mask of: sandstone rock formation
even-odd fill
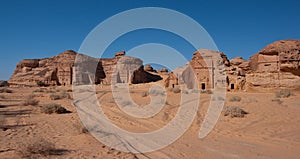
[[[133,72],[133,75],[131,79],[131,83],[133,84],[144,83],[153,82],[157,81],[162,80],[162,77],[158,76],[160,75],[155,75],[148,72],[144,71],[144,67],[143,66],[139,66],[141,67],[137,70]]]
[[[172,72],[170,73],[169,73],[167,78],[165,79],[164,83],[164,87],[168,88],[169,87],[174,88],[176,84],[177,86],[179,83],[178,84],[178,79],[176,75]]]
[[[270,88],[279,87],[300,88],[300,40],[282,40],[273,43],[267,46],[259,52],[251,57],[249,61],[245,60],[241,57],[237,57],[229,61],[224,53],[210,50],[199,50],[193,54],[192,60],[187,65],[193,68],[194,73],[186,67],[179,68],[174,71],[179,79],[179,83],[182,84],[193,85],[193,80],[191,80],[193,75],[194,74],[196,75],[198,84],[201,89],[213,89],[218,84],[224,85],[225,83],[228,90],[244,90],[248,88],[261,87]],[[216,75],[219,73],[222,77],[222,70],[226,75],[226,81],[220,81],[216,80]],[[224,70],[218,68],[219,64],[224,64]]]
[[[157,72],[162,73],[168,73],[169,72],[167,68],[162,68],[157,71]]]
[[[270,87],[300,87],[300,54],[300,40],[281,40],[268,45],[258,53],[254,55],[250,58],[250,65],[252,72],[252,74],[247,75],[246,78],[249,87],[253,86]]]
[[[199,50],[194,53],[191,61],[184,66],[177,69],[170,73],[165,69],[158,70],[157,72],[149,65],[144,66],[140,59],[126,56],[124,51],[116,53],[114,58],[94,58],[79,54],[71,50],[68,50],[58,55],[51,58],[39,59],[27,59],[22,61],[17,65],[14,73],[9,81],[10,85],[36,85],[37,81],[47,85],[92,84],[90,83],[103,84],[128,83],[136,84],[141,83],[154,82],[162,79],[159,74],[166,77],[164,83],[165,87],[174,87],[174,85],[185,84],[187,88],[213,89],[217,87],[225,87],[229,90],[245,90],[249,88],[261,87],[270,88],[279,87],[300,88],[300,40],[281,40],[268,45],[256,54],[251,57],[249,61],[245,60],[241,57],[237,57],[229,61],[224,53],[210,50]],[[74,65],[75,58],[77,60]]]
[[[192,59],[185,67],[174,70],[175,74],[178,76],[179,82],[180,84],[184,84],[190,89],[200,86],[200,88],[204,90],[207,89],[214,89],[216,86],[221,87],[225,85],[226,81],[225,72],[224,67],[230,65],[230,63],[225,54],[217,51],[210,50],[206,50],[202,49],[203,50],[199,50],[194,53]],[[223,79],[220,77],[224,77]]]
[[[131,79],[134,79],[133,83],[153,81],[159,80],[159,77],[154,78],[145,80],[144,78],[152,77],[150,73],[140,70],[133,74],[139,77],[130,77],[133,72],[138,69],[142,66],[142,61],[136,58],[125,56],[125,52],[116,53],[114,58],[95,58],[80,54],[76,53],[76,51],[68,50],[58,55],[50,58],[38,59],[27,59],[22,61],[17,65],[13,75],[8,82],[12,85],[16,85],[33,86],[37,84],[37,82],[42,83],[45,85],[60,85],[83,84],[90,84],[92,83],[99,84],[124,83],[122,82],[131,83]],[[118,68],[118,72],[114,71]],[[142,79],[137,78],[141,77]]]
[[[9,86],[8,82],[3,80],[0,80],[0,87],[5,87]]]
[[[153,68],[150,64],[146,64],[148,65],[145,65],[144,70],[150,72],[158,72],[154,69]]]

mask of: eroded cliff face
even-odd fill
[[[51,85],[71,84],[72,79],[69,77],[72,77],[72,68],[74,65],[74,61],[77,54],[77,53],[71,50],[68,50],[58,55],[51,58],[37,59],[25,59],[18,63],[14,72],[9,81],[10,85],[36,85],[37,82],[40,81],[46,84]]]
[[[259,52],[251,57],[249,61],[239,57],[234,58],[229,61],[224,53],[211,50],[199,50],[194,53],[191,61],[184,67],[179,68],[174,71],[178,78],[180,84],[185,84],[189,87],[194,85],[192,78],[193,76],[197,76],[198,88],[203,89],[213,89],[218,83],[223,85],[225,81],[219,81],[215,79],[220,70],[218,69],[219,64],[222,64],[226,74],[226,86],[228,90],[245,90],[249,88],[261,87],[268,88],[286,87],[291,88],[300,87],[300,40],[280,40],[282,41],[277,41],[267,46]],[[188,66],[190,66],[193,70],[192,72]]]
[[[83,84],[102,84],[121,83],[125,82],[127,83],[131,83],[130,79],[134,79],[129,77],[134,71],[139,69],[143,64],[141,60],[137,58],[125,56],[125,52],[117,52],[114,58],[95,58],[80,54],[76,53],[76,51],[68,50],[56,56],[50,58],[38,59],[29,59],[23,60],[17,65],[15,70],[9,81],[10,85],[15,85],[34,86],[38,83],[45,85],[60,85]],[[145,71],[139,71],[136,76],[144,77]],[[138,80],[138,77],[135,78],[134,84],[137,81],[157,81],[155,80]],[[122,80],[116,82],[116,75],[118,73]],[[116,73],[116,67],[119,71]]]
[[[221,52],[209,50],[199,50],[194,53],[191,61],[185,66],[168,73],[168,69],[156,71],[149,65],[144,68],[141,59],[125,56],[125,51],[117,52],[113,58],[94,58],[77,53],[71,50],[68,50],[54,57],[41,59],[29,59],[23,60],[17,65],[14,73],[9,81],[9,85],[35,85],[39,81],[47,85],[92,84],[90,83],[103,84],[128,83],[136,84],[141,83],[153,82],[163,79],[158,75],[168,75],[165,82],[165,87],[172,87],[179,84],[186,84],[188,88],[213,89],[219,85],[225,86],[229,90],[245,90],[248,88],[263,87],[267,88],[280,87],[287,87],[291,88],[300,87],[300,40],[281,40],[268,45],[263,49],[251,57],[249,61],[239,57],[229,60],[225,54]],[[74,63],[76,57],[76,63],[79,67],[78,68]],[[218,78],[222,76],[227,78]]]
[[[300,54],[300,40],[281,40],[268,45],[263,49],[259,52],[251,57],[250,60],[251,73],[247,74],[247,83],[249,87],[257,86],[264,87],[289,87],[291,88],[300,87]]]

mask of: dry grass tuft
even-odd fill
[[[34,100],[34,96],[30,96],[26,98],[24,102],[23,100],[23,105],[26,106],[30,105],[35,106],[39,104],[39,100],[35,99]]]
[[[287,98],[293,95],[293,92],[287,89],[283,89],[275,93],[275,96],[278,98]]]
[[[62,92],[61,93],[57,93],[53,94],[50,95],[50,99],[53,100],[66,99],[70,99],[71,98],[69,94],[70,93]]]
[[[233,96],[228,100],[231,102],[240,102],[241,101],[241,97],[237,96]]]
[[[150,94],[146,91],[144,93],[143,91],[141,95],[142,97],[146,97]]]
[[[249,113],[240,108],[236,106],[227,106],[226,108],[225,106],[224,112],[224,116],[230,116],[232,118],[237,117],[241,118],[245,116],[245,115]]]
[[[70,113],[70,111],[69,111],[63,107],[59,104],[51,103],[53,104],[48,104],[42,107],[41,108],[41,112],[47,114],[52,114],[54,113],[59,114]]]
[[[49,155],[55,154],[55,146],[53,143],[42,138],[36,138],[34,140],[24,144],[19,148],[18,153],[24,158],[37,158],[51,156]]]

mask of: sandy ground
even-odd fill
[[[280,98],[280,102],[274,101],[275,97],[274,90],[269,90],[245,92],[227,92],[225,103],[226,106],[237,106],[249,113],[244,118],[232,118],[228,116],[221,115],[215,127],[209,135],[203,139],[198,138],[199,127],[203,121],[208,106],[210,101],[210,94],[201,94],[199,110],[195,119],[188,131],[174,143],[158,151],[142,154],[136,154],[121,152],[106,146],[98,141],[91,135],[87,132],[84,132],[76,110],[73,104],[71,87],[46,87],[44,92],[34,92],[39,87],[27,88],[9,88],[14,92],[10,93],[0,93],[0,139],[0,158],[24,158],[24,152],[28,146],[41,139],[51,142],[55,145],[56,154],[44,157],[45,158],[89,158],[120,159],[151,158],[155,159],[160,158],[178,159],[221,158],[240,158],[247,159],[260,158],[265,159],[284,158],[295,159],[299,158],[300,152],[300,91],[293,91],[294,95],[287,98]],[[112,122],[122,128],[134,132],[150,132],[156,130],[170,122],[178,110],[181,93],[167,92],[167,105],[155,116],[149,119],[138,119],[128,115],[123,112],[117,107],[111,92],[111,86],[106,86],[102,87],[96,86],[96,95],[105,113]],[[142,97],[143,92],[147,91],[151,84],[143,85],[132,85],[130,90],[131,96],[136,103],[143,106],[147,105],[151,100],[149,96]],[[71,112],[66,114],[47,114],[41,113],[40,107],[50,103],[55,103],[60,104]],[[72,98],[68,99],[51,100],[50,95],[54,92],[68,92]],[[24,106],[24,101],[34,93],[34,99],[39,100],[39,104],[35,106]],[[229,101],[232,96],[237,96],[241,97],[241,101]],[[31,158],[44,158],[36,154],[32,154]]]

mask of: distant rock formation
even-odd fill
[[[213,89],[217,87],[225,87],[229,90],[245,90],[249,88],[259,88],[263,87],[268,88],[280,87],[295,88],[300,88],[300,40],[281,40],[268,45],[256,54],[252,56],[249,61],[239,57],[229,60],[225,54],[219,51],[207,50],[199,50],[194,53],[191,61],[184,66],[177,69],[170,73],[166,68],[156,71],[149,65],[143,67],[143,63],[140,59],[126,56],[124,51],[116,53],[114,58],[93,58],[85,55],[79,54],[72,50],[68,50],[54,57],[41,59],[26,59],[21,61],[16,67],[14,73],[8,83],[11,85],[36,85],[37,83],[48,85],[92,84],[90,83],[103,84],[128,83],[136,84],[141,83],[154,82],[162,79],[161,75],[166,77],[164,83],[165,87],[173,87],[176,85],[185,84],[188,88]]]
[[[39,83],[45,85],[60,85],[83,84],[89,84],[96,83],[94,84],[128,83],[145,83],[151,81],[156,81],[160,79],[154,75],[157,78],[153,78],[145,80],[144,78],[150,78],[152,74],[145,71],[140,70],[134,73],[134,71],[138,69],[143,65],[141,60],[137,58],[125,56],[125,52],[123,51],[115,54],[115,58],[95,58],[84,55],[71,50],[68,50],[56,56],[50,58],[38,59],[29,59],[23,60],[17,64],[16,68],[14,72],[9,81],[10,85],[16,85],[33,86]],[[136,77],[130,77],[133,72]],[[139,79],[140,76],[143,79]],[[116,69],[118,70],[116,73]]]
[[[145,65],[144,70],[150,72],[158,72],[154,69],[153,68],[150,64],[146,64],[148,65]]]
[[[280,40],[282,41],[277,41],[267,46],[259,52],[251,57],[249,61],[245,60],[241,57],[237,57],[229,61],[224,53],[210,50],[199,50],[194,53],[191,61],[187,65],[194,69],[193,70],[201,89],[213,89],[218,84],[224,84],[224,81],[215,81],[216,74],[221,71],[218,67],[219,63],[224,65],[226,75],[226,79],[225,83],[228,90],[244,90],[248,88],[260,87],[271,88],[277,87],[300,88],[300,40]],[[191,72],[186,65],[185,67],[176,69],[175,72],[179,79],[179,84],[185,84],[189,86],[193,85],[191,79],[192,77]],[[216,54],[216,58],[212,56]]]
[[[250,58],[250,65],[252,72],[252,74],[247,75],[247,82],[249,86],[274,87],[300,87],[300,44],[300,40],[281,40],[268,45],[258,53],[254,55]]]
[[[162,80],[162,77],[161,76],[152,74],[146,71],[144,71],[144,67],[142,66],[140,66],[137,70],[133,72],[133,77],[132,75],[131,82],[132,84],[145,83],[153,82],[157,81]]]

